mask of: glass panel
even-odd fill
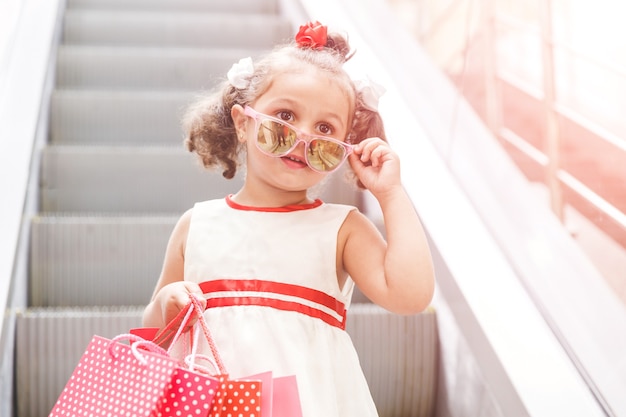
[[[560,165],[565,177],[572,179],[562,184],[565,205],[564,227],[568,228],[620,297],[626,302],[626,203],[626,121],[622,114],[626,106],[626,26],[623,22],[626,4],[609,0],[590,2],[586,0],[552,0],[551,19],[553,42],[542,34],[543,2],[528,2],[524,0],[447,0],[388,0],[392,7],[416,36],[435,62],[461,90],[464,96],[488,125],[498,126],[507,131],[494,132],[502,138],[503,146],[530,180],[539,184],[545,181],[548,143],[544,136],[548,114],[543,102],[545,77],[543,66],[546,51],[553,53]],[[498,78],[488,79],[488,63],[492,55]],[[496,114],[487,115],[489,92],[497,105]],[[505,134],[515,137],[516,145]]]

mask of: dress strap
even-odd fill
[[[346,317],[346,311],[345,304],[333,297],[321,291],[302,286],[271,281],[255,280],[222,279],[203,282],[199,284],[207,300],[207,308],[246,305],[265,306],[281,310],[298,312],[321,320],[345,331]]]

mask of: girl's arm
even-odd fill
[[[196,293],[203,303],[202,292],[196,283],[184,281],[184,261],[185,245],[188,233],[192,210],[190,208],[178,221],[171,235],[167,246],[162,270],[151,300],[143,313],[143,326],[162,328],[178,314],[189,302],[189,293]]]
[[[351,212],[342,228],[340,242],[343,242],[342,265],[364,294],[374,302],[391,311],[402,314],[418,313],[428,306],[432,298],[434,290],[434,273],[430,251],[422,225],[409,197],[402,186],[400,179],[400,164],[398,156],[389,147],[387,143],[377,138],[370,138],[360,143],[350,157],[350,164],[359,179],[378,201],[382,210],[386,235],[386,243],[372,222],[359,212]]]

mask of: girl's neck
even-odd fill
[[[315,201],[307,196],[306,190],[302,191],[285,191],[267,192],[259,193],[252,191],[244,186],[244,187],[235,194],[231,196],[231,200],[240,205],[252,207],[281,207],[297,205],[304,205],[313,203]]]

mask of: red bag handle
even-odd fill
[[[137,328],[131,330],[131,335],[145,339],[150,340],[157,345],[162,346],[169,342],[171,347],[179,340],[188,324],[194,311],[197,316],[197,320],[207,341],[219,372],[223,374],[227,374],[225,367],[214,342],[203,314],[204,310],[198,297],[193,294],[189,294],[190,300],[188,304],[160,331],[156,328]]]
[[[189,294],[190,302],[179,312],[177,316],[173,319],[160,331],[156,335],[152,341],[158,345],[162,345],[170,341],[170,348],[179,340],[192,318],[192,314],[195,313],[197,317],[197,321],[200,325],[204,336],[208,344],[218,370],[221,374],[227,374],[226,369],[216,346],[203,313],[204,310],[198,297],[193,294]]]

